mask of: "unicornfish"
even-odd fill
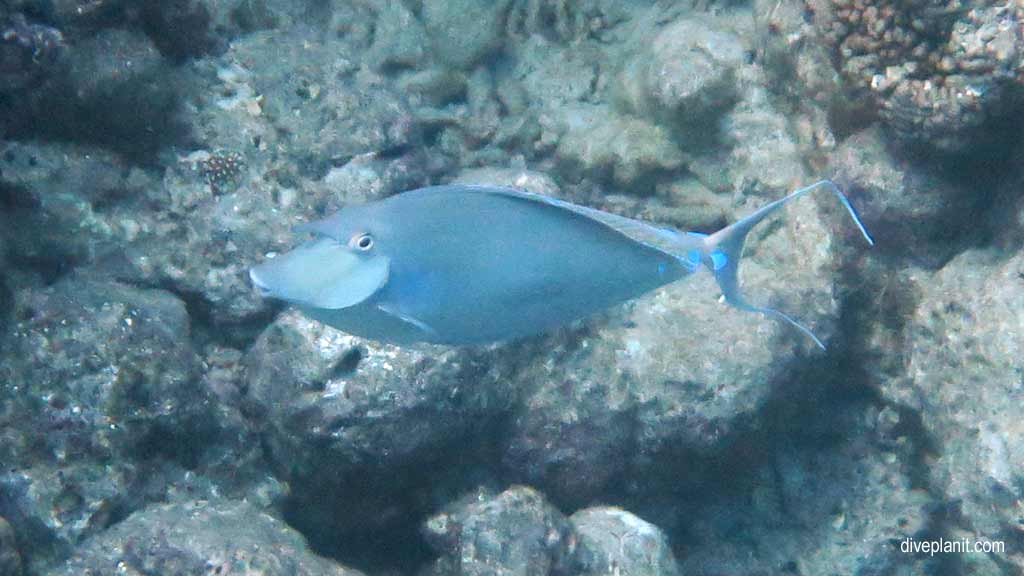
[[[770,315],[800,330],[823,349],[824,345],[810,330],[779,310],[752,305],[743,298],[738,281],[738,268],[745,239],[754,226],[787,203],[814,190],[829,189],[845,207],[869,244],[874,243],[844,194],[827,179],[795,191],[713,234],[686,233],[517,189],[486,185],[445,185],[422,188],[364,204],[348,206],[328,218],[299,226],[299,232],[313,234],[310,240],[251,269],[250,278],[260,295],[289,302],[312,318],[353,335],[401,345],[421,342],[451,345],[468,345],[507,340],[538,334],[632,299],[704,269],[712,271],[726,302],[739,309]]]

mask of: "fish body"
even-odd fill
[[[754,224],[783,203],[813,188],[798,191],[712,236],[683,233],[536,194],[497,186],[447,185],[419,189],[366,204],[348,207],[324,220],[303,226],[315,237],[294,250],[251,269],[250,276],[262,294],[294,303],[310,317],[354,335],[403,345],[418,342],[454,345],[478,344],[530,336],[582,318],[681,279],[706,266],[715,273],[728,301],[741,308],[777,315],[814,337],[810,332],[777,311],[749,306],[739,295],[735,272],[745,235]]]

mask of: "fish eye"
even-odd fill
[[[349,243],[350,247],[363,251],[367,251],[373,248],[374,242],[373,238],[369,233],[364,233],[353,236]]]

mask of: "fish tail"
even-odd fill
[[[741,293],[738,278],[738,267],[748,233],[765,218],[789,202],[812,191],[822,188],[829,188],[847,210],[869,245],[873,246],[874,242],[847,198],[831,180],[823,180],[792,192],[783,198],[770,203],[744,218],[704,239],[704,251],[706,261],[710,266],[726,301],[735,308],[774,317],[794,327],[809,337],[820,349],[826,349],[821,340],[814,335],[812,331],[783,312],[771,308],[754,306],[748,303]]]

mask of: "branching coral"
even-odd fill
[[[1000,114],[1024,80],[1024,4],[1019,2],[999,3],[989,0],[969,3],[965,0],[806,0],[820,31],[834,51],[839,69],[855,87],[864,91],[876,103],[879,114],[896,133],[910,141],[927,142],[941,149],[958,150],[972,143],[986,121]]]

